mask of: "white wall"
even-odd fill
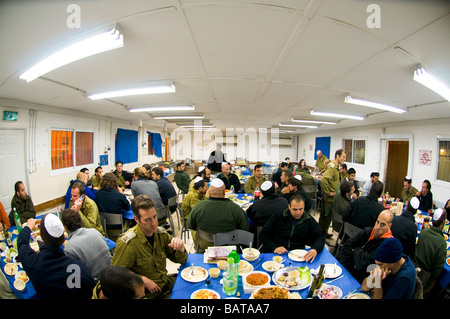
[[[109,165],[103,167],[104,172],[114,170],[115,152],[114,154],[115,136],[118,128],[133,130],[139,131],[139,162],[124,164],[124,169],[131,171],[145,163],[152,163],[160,161],[159,157],[147,155],[147,148],[142,147],[142,141],[147,142],[147,130],[157,133],[161,133],[163,137],[163,132],[144,126],[140,128],[138,124],[117,120],[106,120],[101,117],[90,114],[82,114],[68,110],[18,101],[0,99],[0,111],[3,115],[3,110],[18,111],[18,122],[0,122],[0,128],[13,129],[21,128],[26,130],[27,170],[27,189],[35,205],[66,195],[70,180],[75,179],[81,167],[89,168],[91,177],[99,163],[99,156],[107,151],[109,155]],[[94,164],[54,171],[51,170],[50,148],[51,129],[74,129],[94,132]],[[14,192],[12,185],[6,185],[11,191],[11,198]],[[30,113],[29,109],[36,110]],[[106,151],[109,145],[110,150]]]
[[[423,180],[427,179],[431,182],[434,201],[438,207],[442,207],[450,197],[450,183],[437,180],[438,156],[439,152],[437,138],[439,136],[445,136],[450,137],[450,130],[447,119],[431,121],[397,123],[383,127],[365,127],[316,133],[312,133],[299,135],[299,143],[298,158],[306,158],[307,165],[314,166],[315,162],[314,157],[315,137],[331,136],[330,157],[334,157],[334,153],[337,149],[342,148],[342,140],[347,138],[360,139],[366,140],[366,150],[365,165],[351,163],[347,162],[348,168],[353,167],[357,171],[357,180],[367,180],[372,171],[380,171],[380,180],[385,181],[384,171],[386,154],[384,138],[391,138],[406,139],[410,141],[410,160],[408,173],[412,178],[413,182],[413,186],[420,190]],[[430,166],[422,165],[419,161],[419,150],[432,150],[432,162]],[[312,144],[312,150],[309,148]]]

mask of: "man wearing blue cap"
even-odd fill
[[[373,299],[410,299],[413,295],[416,285],[416,275],[415,268],[409,257],[403,254],[403,250],[401,242],[397,239],[393,237],[385,240],[377,249],[374,256],[375,262],[377,266],[373,269],[368,277],[362,282],[361,290],[368,292],[373,289]]]

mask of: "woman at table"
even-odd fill
[[[305,159],[301,159],[297,168],[295,172],[297,174],[301,174],[306,172],[306,173],[310,174],[310,170],[306,165],[306,161]]]

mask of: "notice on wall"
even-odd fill
[[[431,166],[432,151],[430,150],[419,150],[419,164],[424,165]]]

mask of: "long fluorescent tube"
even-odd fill
[[[131,112],[149,112],[168,111],[184,111],[195,110],[194,105],[190,106],[166,106],[156,107],[152,107],[134,108],[128,110]]]
[[[443,97],[447,100],[450,101],[450,88],[446,86],[446,85],[426,71],[423,67],[419,67],[419,68],[415,70],[413,79],[417,82],[427,87]]]
[[[107,31],[93,36],[68,46],[56,52],[40,61],[19,76],[19,78],[29,82],[47,73],[60,67],[83,58],[103,52],[122,47],[124,44],[123,35],[118,24]]]
[[[97,93],[88,94],[88,98],[92,100],[104,99],[109,98],[126,96],[137,95],[151,94],[168,93],[175,93],[175,87],[173,83],[169,84],[159,84],[142,86],[138,87],[121,89]]]
[[[310,115],[315,115],[329,117],[334,117],[351,119],[360,120],[364,120],[365,118],[366,117],[350,115],[337,113],[319,112],[312,110],[311,111]]]
[[[318,126],[308,125],[292,124],[287,124],[279,123],[279,126],[284,127],[290,127],[307,128],[318,128]]]
[[[151,117],[154,119],[202,119],[204,118],[203,114],[202,116],[161,116]]]
[[[338,123],[334,122],[327,121],[309,120],[303,120],[292,118],[291,121],[294,122],[304,123],[317,124],[325,124],[334,125]]]
[[[215,126],[213,125],[178,125],[179,127],[188,128],[212,128]]]
[[[349,95],[345,97],[344,102],[346,103],[365,106],[384,110],[396,113],[402,113],[406,112],[406,110],[393,106],[376,102],[369,101],[357,98],[354,98]]]

